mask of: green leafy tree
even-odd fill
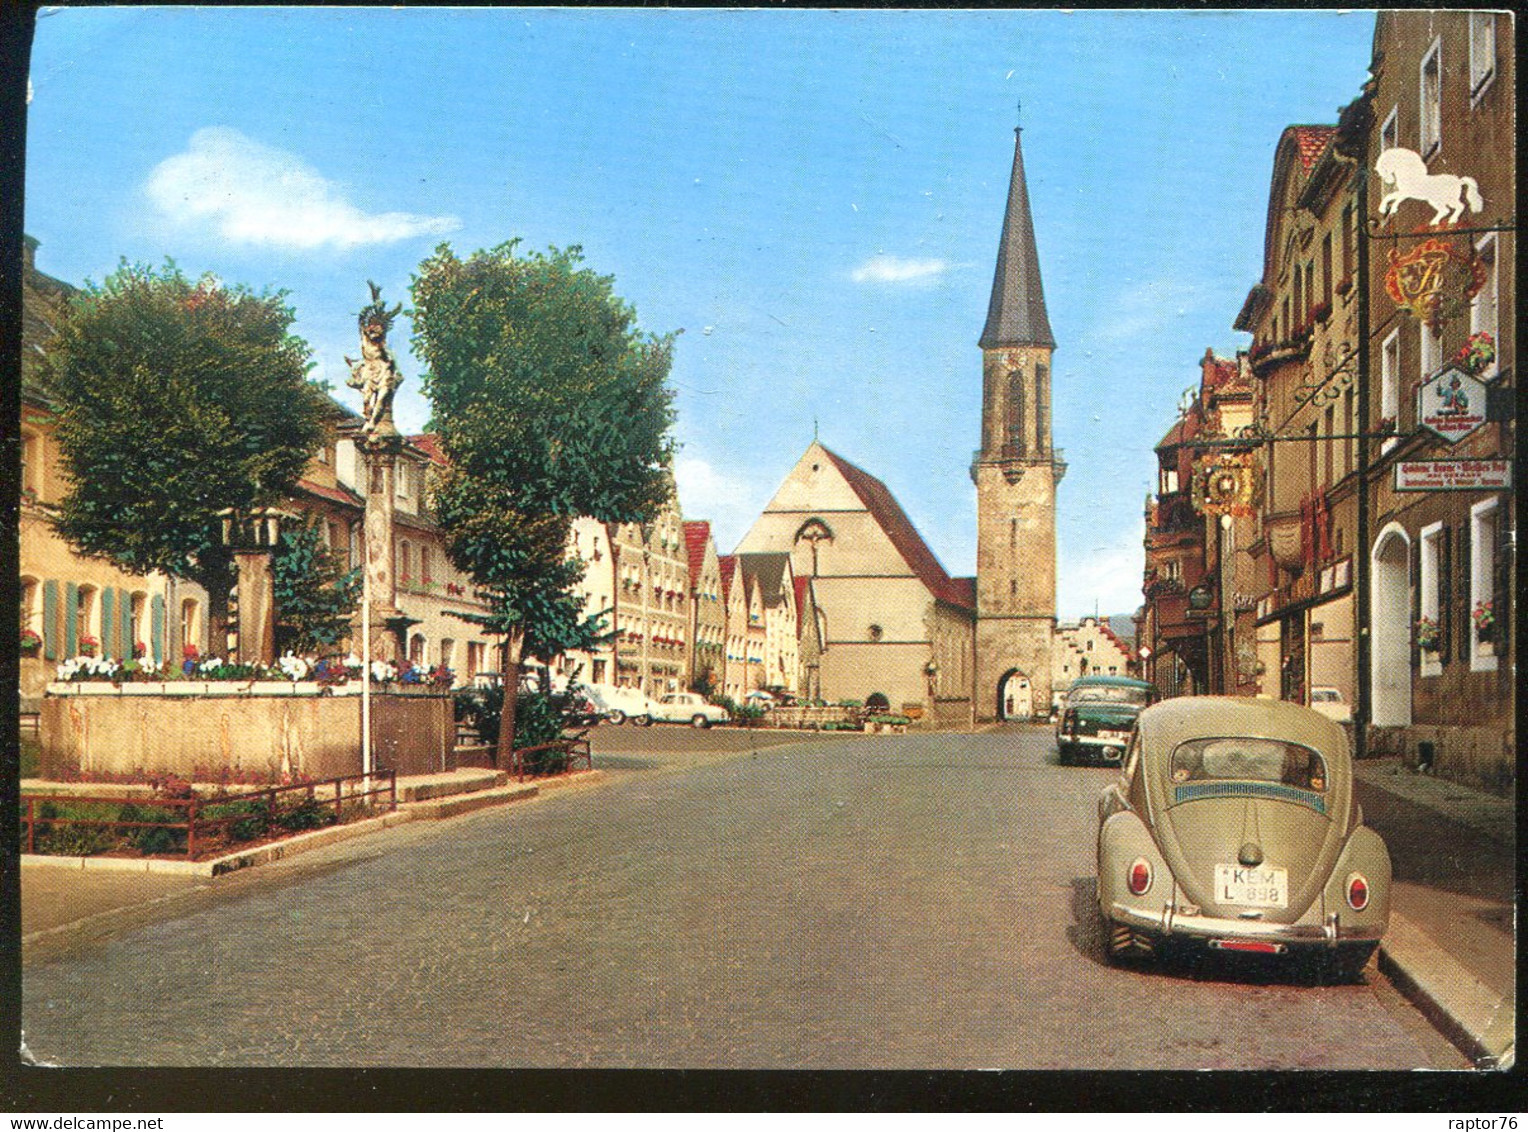
[[[674,337],[639,333],[634,311],[613,293],[613,280],[583,267],[580,248],[517,255],[514,240],[461,260],[444,244],[422,264],[412,284],[414,348],[426,369],[422,384],[433,405],[433,421],[450,463],[434,499],[451,563],[471,576],[490,611],[463,617],[504,638],[502,677],[506,691],[496,759],[502,767],[512,762],[520,665],[525,658],[549,659],[570,648],[589,648],[602,638],[601,618],[586,618],[574,589],[585,566],[566,555],[573,518],[582,514],[604,522],[648,521],[672,494],[672,394],[666,384]]]
[[[360,567],[346,571],[324,542],[318,527],[311,522],[283,529],[272,563],[276,616],[276,652],[319,653],[331,649],[350,633],[350,620],[359,602],[362,583]]]
[[[324,435],[330,405],[321,388],[307,380],[310,348],[289,332],[294,316],[282,292],[256,294],[241,286],[226,287],[209,276],[192,283],[171,261],[159,269],[124,263],[100,285],[89,284],[76,296],[41,369],[41,378],[59,416],[57,439],[71,486],[55,512],[56,530],[79,551],[138,574],[156,570],[201,584],[209,594],[209,622],[215,643],[226,629],[229,593],[236,576],[230,552],[221,545],[219,511],[230,507],[240,511],[274,504],[292,489]]]

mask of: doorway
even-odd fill
[[[1033,693],[1029,678],[1019,670],[1013,669],[1001,681],[999,691],[998,715],[1001,720],[1028,719],[1033,718]]]

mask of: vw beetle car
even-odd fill
[[[1388,925],[1391,859],[1380,836],[1365,825],[1353,794],[1352,761],[1343,727],[1307,707],[1266,699],[1190,697],[1167,700],[1140,713],[1119,781],[1106,787],[1099,800],[1097,897],[1110,959],[1151,956],[1167,940],[1182,940],[1225,951],[1317,957],[1327,972],[1342,980],[1356,979]]]
[[[1156,685],[1126,677],[1105,675],[1080,677],[1070,687],[1062,704],[1057,725],[1058,759],[1063,765],[1086,757],[1116,763],[1122,758],[1138,713],[1157,698]]]

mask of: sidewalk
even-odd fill
[[[1516,811],[1514,801],[1413,772],[1395,758],[1356,762],[1357,793],[1367,823],[1385,838],[1394,866],[1391,923],[1379,949],[1381,966],[1442,1032],[1484,1066],[1507,1067],[1515,1061]]]

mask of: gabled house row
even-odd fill
[[[1515,57],[1511,14],[1485,11],[1381,11],[1376,16],[1371,78],[1334,124],[1289,126],[1275,149],[1262,270],[1233,323],[1254,340],[1233,366],[1207,356],[1197,393],[1158,448],[1160,489],[1148,503],[1142,642],[1152,652],[1145,671],[1169,694],[1209,691],[1311,702],[1312,688],[1336,689],[1355,719],[1354,742],[1362,754],[1392,754],[1460,781],[1506,791],[1515,776],[1515,323]],[[1222,365],[1250,375],[1248,427],[1225,421]]]

